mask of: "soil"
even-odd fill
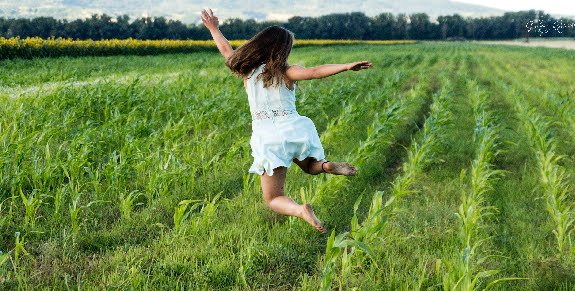
[[[567,49],[571,49],[575,50],[575,39],[571,40],[564,40],[566,39],[560,40],[531,40],[527,43],[523,38],[523,40],[503,41],[479,41],[478,43],[486,44],[491,45],[514,45],[518,46],[539,47],[558,48]]]

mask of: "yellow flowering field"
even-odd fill
[[[121,40],[117,39],[103,40],[78,40],[59,38],[53,38],[45,39],[34,37],[24,39],[17,37],[15,38],[0,38],[0,59],[44,57],[67,56],[108,55],[153,55],[165,53],[183,53],[216,49],[215,43],[211,40],[145,40],[129,39]],[[412,40],[372,40],[368,41],[360,40],[296,40],[295,46],[322,45],[361,44],[382,44],[386,45],[405,44],[412,44],[417,42]],[[232,40],[231,44],[237,47],[244,43],[246,40]]]

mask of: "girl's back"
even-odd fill
[[[252,72],[252,74],[247,78],[246,85],[246,92],[247,92],[251,115],[254,122],[263,121],[271,121],[278,118],[297,115],[295,104],[295,84],[293,90],[288,89],[287,84],[284,82],[277,86],[271,86],[265,87],[263,82],[258,78],[265,68],[265,64],[262,64]]]
[[[254,162],[249,171],[253,173],[263,174],[264,171],[271,176],[277,166],[289,167],[294,158],[302,160],[310,156],[321,161],[325,156],[316,128],[310,119],[297,113],[295,105],[295,95],[294,90],[290,90],[284,82],[276,86],[265,87],[262,79],[258,78],[265,68],[265,64],[258,66],[246,79],[246,89],[252,117],[252,134],[250,142]]]

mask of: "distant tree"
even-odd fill
[[[368,38],[369,34],[370,19],[364,13],[358,12],[353,13],[345,14],[343,18],[341,19],[344,23],[344,29],[345,33],[342,38],[349,39],[364,39]]]
[[[466,27],[466,23],[465,19],[461,16],[457,14],[449,16],[439,16],[437,20],[442,30],[442,39],[457,37],[465,37]]]
[[[534,23],[537,17],[537,14],[535,10],[531,10],[529,11],[525,11],[513,13],[513,16],[516,21],[515,24],[516,33],[513,38],[521,37],[525,37],[528,42],[531,35],[531,28],[530,24]]]
[[[495,24],[496,19],[492,17],[488,17],[490,18],[484,18],[474,19],[473,22],[475,23],[474,27],[475,31],[474,33],[476,37],[474,38],[477,39],[495,39],[495,29],[497,26],[496,22]]]
[[[0,36],[5,37],[7,36],[5,34],[8,29],[9,25],[9,23],[6,18],[0,17]]]
[[[569,36],[574,38],[575,40],[575,20],[566,20],[566,36]]]
[[[190,32],[189,30],[181,21],[177,20],[169,20],[167,24],[166,34],[166,38],[171,39],[186,39],[190,38]]]
[[[167,21],[165,17],[155,17],[152,24],[153,32],[153,38],[151,39],[157,39],[155,40],[162,39],[166,39],[167,37],[168,25]]]
[[[465,29],[466,33],[465,37],[468,39],[478,39],[477,36],[477,21],[476,23],[475,19],[469,18],[467,19],[466,20],[466,27]]]
[[[371,25],[370,24],[371,29],[370,38],[373,39],[377,39],[388,40],[394,37],[393,31],[394,33],[395,24],[396,20],[394,15],[390,13],[382,13],[370,19]]]
[[[192,39],[203,40],[207,40],[211,38],[210,32],[202,26],[204,25],[202,24],[198,25],[193,25],[191,26],[189,31],[191,40]]]
[[[228,38],[233,39],[242,39],[249,38],[257,33],[259,25],[256,21],[252,19],[244,20],[236,18],[232,18],[224,21],[223,25],[221,25],[220,29]]]
[[[293,16],[295,17],[290,18],[286,24],[286,28],[292,31],[298,38],[307,39],[314,38],[315,32],[318,28],[318,23],[316,19],[317,18],[307,17]]]
[[[410,38],[409,37],[408,30],[408,23],[409,21],[408,17],[404,14],[398,14],[396,18],[396,20],[393,27],[393,31],[392,38],[401,40]]]
[[[118,30],[114,28],[118,25],[113,22],[113,18],[111,16],[104,14],[100,15],[92,15],[92,17],[85,20],[87,38],[96,40],[97,39],[102,39],[117,38]]]
[[[575,20],[567,18],[561,17],[563,18],[556,19],[556,24],[554,28],[555,32],[554,36],[559,37],[568,37],[572,36],[573,22]]]
[[[6,33],[7,38],[8,37],[14,37],[19,36],[23,38],[31,36],[34,36],[30,33],[32,28],[31,27],[30,20],[28,19],[12,19],[9,23]]]
[[[509,39],[516,38],[519,34],[518,27],[519,21],[517,21],[515,13],[511,13],[507,12],[502,16],[497,18],[498,25],[496,27],[496,35],[498,35],[498,38],[505,39]]]
[[[163,35],[163,32],[159,32],[158,27],[165,27],[165,20],[166,19],[162,18],[155,23],[157,19],[150,17],[144,17],[137,19],[132,23],[130,27],[134,32],[134,37],[139,39],[150,40],[161,39]]]
[[[416,13],[418,14],[413,14],[409,16],[410,21],[409,26],[408,32],[410,39],[420,39],[418,40],[428,39],[432,38],[432,24],[429,17],[426,13]]]
[[[355,13],[331,14],[322,16],[316,19],[316,25],[314,25],[316,38],[327,39],[366,39],[369,35],[369,27],[370,25],[369,18],[362,13],[357,12]]]
[[[100,32],[101,38],[105,39],[118,38],[122,38],[123,34],[117,22],[117,20],[112,17],[105,14],[101,16],[99,26],[100,24]]]
[[[87,25],[87,37],[90,39],[94,39],[94,40],[98,39],[102,39],[100,23],[100,16],[98,15],[92,15],[91,18],[85,20],[85,24]]]
[[[30,32],[29,30],[30,35],[39,36],[43,38],[47,38],[55,35],[56,31],[59,27],[59,21],[51,17],[39,17],[31,19],[30,24]]]
[[[132,36],[133,32],[130,27],[130,17],[127,15],[123,15],[116,18],[116,22],[114,26],[114,32],[116,36],[116,38],[121,39],[126,39]]]
[[[316,20],[318,24],[315,31],[316,38],[325,39],[341,39],[345,37],[341,36],[344,34],[343,29],[344,29],[343,24],[340,20],[341,14],[331,14],[327,15],[321,16]]]
[[[554,32],[552,28],[556,21],[555,19],[550,16],[550,15],[545,13],[542,11],[538,11],[537,14],[537,23],[538,27],[537,32],[539,36],[546,37],[550,37],[555,36]]]
[[[78,19],[68,23],[64,28],[64,33],[65,37],[67,37],[75,39],[87,39],[89,36],[89,26],[85,21],[81,20]]]

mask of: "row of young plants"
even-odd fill
[[[561,129],[556,127],[557,122],[553,120],[560,115],[551,116],[546,114],[553,114],[555,108],[545,108],[538,106],[539,100],[532,100],[532,96],[540,96],[550,93],[534,86],[516,85],[524,78],[529,76],[520,76],[515,72],[507,67],[507,73],[503,73],[502,68],[498,68],[494,71],[500,76],[506,76],[496,82],[510,100],[517,117],[527,135],[530,147],[531,159],[537,169],[538,183],[537,191],[541,199],[545,201],[544,207],[548,215],[552,229],[556,247],[552,253],[565,263],[569,264],[574,255],[572,240],[575,217],[573,208],[572,187],[570,183],[570,174],[564,164],[566,157],[560,153],[559,146],[563,140],[559,139]]]
[[[387,77],[380,91],[387,92],[400,87],[403,82],[408,82],[413,78],[418,78],[418,83],[407,92],[402,92],[400,96],[382,96],[368,93],[362,103],[362,108],[372,108],[377,109],[372,116],[372,121],[364,132],[365,137],[346,159],[360,170],[365,166],[369,159],[382,152],[381,146],[388,147],[397,137],[391,134],[405,117],[406,113],[419,107],[420,103],[408,103],[406,99],[410,100],[423,93],[430,80],[425,79],[421,74],[424,69],[421,62],[409,68],[411,62],[402,62],[402,66],[394,70],[392,77]],[[328,134],[322,134],[322,138],[329,142],[329,138],[336,134],[349,133],[350,128],[364,123],[360,120],[367,116],[357,104],[348,104],[336,122],[336,126],[331,125]],[[347,179],[335,176],[327,176],[325,180],[317,185],[317,192],[320,197],[335,197],[344,187]],[[382,142],[384,136],[386,141]]]
[[[545,206],[554,227],[553,233],[556,239],[557,255],[563,259],[572,260],[575,255],[575,245],[573,242],[573,236],[575,228],[575,203],[573,202],[572,191],[571,178],[566,169],[560,162],[566,157],[557,152],[557,141],[553,134],[550,120],[539,114],[536,110],[529,108],[524,98],[510,90],[510,95],[515,97],[515,107],[529,137],[538,171],[540,175],[540,190],[545,202]]]
[[[373,230],[367,227],[363,227],[361,233],[358,229],[357,212],[361,198],[356,200],[354,207],[354,216],[352,220],[355,224],[352,223],[350,231],[341,233],[336,236],[335,228],[332,232],[326,244],[326,252],[324,258],[324,265],[322,273],[321,290],[330,290],[334,279],[338,281],[340,289],[342,288],[349,278],[352,264],[351,258],[355,256],[361,256],[356,253],[363,252],[373,257],[373,253],[366,242],[372,240],[373,236],[378,234],[375,231],[383,225],[384,219],[377,225],[372,225]],[[409,107],[406,100],[402,102],[393,103],[387,105],[382,115],[377,117],[369,130],[371,133],[366,141],[362,143],[357,152],[356,165],[361,166],[365,161],[371,157],[374,151],[378,151],[381,146],[389,146],[395,138],[394,134],[400,126],[408,111]],[[368,216],[373,220],[377,219],[374,216],[380,217],[382,213],[373,213],[374,203],[382,199],[376,194],[372,199],[372,204]],[[333,183],[329,184],[325,183],[322,190],[327,192],[337,190],[344,186]],[[341,274],[337,273],[339,267]]]
[[[346,245],[345,240],[334,238],[334,244],[342,244],[353,252],[340,252],[341,273],[346,274],[340,281],[340,289],[353,287],[369,288],[386,286],[391,289],[398,288],[418,289],[431,286],[442,286],[447,290],[462,289],[469,290],[487,286],[491,287],[500,282],[520,278],[509,277],[492,280],[487,279],[497,274],[500,270],[484,270],[485,266],[490,266],[494,257],[490,253],[489,244],[483,228],[488,227],[482,219],[486,219],[490,214],[491,207],[484,205],[484,195],[491,190],[494,178],[501,173],[491,168],[491,160],[497,155],[491,152],[498,138],[494,128],[500,129],[495,124],[497,119],[478,113],[487,108],[486,95],[474,95],[474,112],[477,116],[476,132],[474,141],[481,142],[477,151],[477,156],[472,164],[471,179],[469,184],[463,182],[463,175],[460,182],[462,190],[462,203],[459,208],[460,234],[460,248],[454,255],[435,260],[435,273],[439,282],[435,285],[429,259],[421,258],[418,264],[395,262],[402,257],[386,258],[382,256],[381,249],[393,247],[392,238],[387,237],[391,234],[385,231],[385,225],[389,225],[390,219],[407,210],[398,206],[404,203],[397,203],[397,207],[388,212],[380,213],[384,207],[388,206],[382,198],[382,192],[376,193],[372,202],[369,215],[361,225],[369,226],[371,221],[380,228],[372,228],[380,232],[376,243],[360,245]],[[423,169],[413,177],[410,187],[414,187],[424,171],[426,176],[429,172],[423,170],[425,166],[434,163],[445,146],[440,141],[435,146],[430,159],[422,163]],[[455,74],[462,81],[469,65],[463,62],[453,65],[460,68]],[[453,108],[453,103],[466,99],[452,96],[442,112],[450,112]],[[452,127],[445,124],[439,132],[443,138],[434,141],[444,140],[448,131],[453,131]],[[450,90],[451,94],[467,94],[475,84],[469,84],[462,93],[454,88]],[[413,241],[412,234],[397,241],[402,244]],[[393,269],[406,264],[417,269]],[[431,258],[438,252],[445,254],[445,251],[432,250]],[[370,219],[371,214],[382,215],[377,219]],[[355,215],[351,225],[359,225]],[[364,259],[362,265],[356,262],[357,257]],[[443,78],[442,84],[451,83]],[[412,191],[419,191],[414,188],[404,187]],[[369,233],[370,226],[362,229]],[[402,195],[400,201],[410,195]],[[461,110],[456,110],[457,114],[461,114]],[[370,278],[363,282],[361,278]],[[391,233],[396,236],[401,232]],[[473,206],[481,206],[479,210]],[[403,254],[399,251],[391,253]],[[465,244],[465,238],[470,245]],[[422,251],[409,250],[418,253]],[[449,120],[455,119],[450,116]]]
[[[467,81],[465,93],[469,94],[475,120],[475,125],[472,142],[475,146],[475,157],[471,164],[469,174],[465,171],[461,171],[460,182],[461,203],[456,214],[460,224],[458,235],[459,251],[450,256],[437,261],[436,267],[442,278],[443,290],[476,290],[482,288],[488,289],[500,282],[519,279],[517,278],[503,278],[494,280],[489,279],[501,271],[496,269],[486,269],[490,262],[495,256],[490,248],[490,242],[491,238],[486,230],[490,225],[490,217],[498,210],[490,205],[486,196],[492,191],[495,180],[503,175],[503,171],[494,168],[493,161],[501,152],[500,145],[499,126],[495,111],[491,109],[488,93],[482,90],[475,80]],[[463,81],[468,79],[467,73],[462,76]]]
[[[387,212],[392,218],[397,217],[399,213],[405,211],[403,207],[404,200],[410,196],[418,194],[422,190],[417,188],[416,183],[428,166],[435,162],[441,149],[448,130],[453,119],[450,103],[453,98],[453,85],[450,75],[450,69],[441,72],[439,76],[440,90],[434,93],[429,111],[429,115],[426,119],[420,132],[419,140],[413,140],[407,151],[406,159],[401,168],[401,173],[393,181],[390,190],[390,195],[387,201],[384,205],[384,213]],[[413,270],[415,277],[410,281],[403,281],[399,282],[395,277],[394,270],[388,270],[384,271],[385,275],[380,277],[381,283],[386,284],[390,288],[396,288],[398,283],[403,288],[422,288],[427,276],[427,270],[418,267],[418,270]],[[458,61],[459,56],[456,52],[449,60],[449,67],[454,68]],[[386,252],[386,244],[382,244],[377,247],[382,254]],[[391,230],[388,222],[387,231]],[[374,274],[374,271],[369,271],[368,274]],[[385,257],[385,255],[380,255],[379,258]]]
[[[556,116],[559,120],[561,126],[567,131],[571,138],[571,142],[575,142],[575,87],[566,90],[562,92],[555,94],[551,93],[549,94],[545,94],[542,101],[542,105],[548,108],[552,108]]]
[[[520,118],[515,103],[518,96],[525,107],[536,111],[545,119],[558,117],[553,107],[545,105],[546,96],[566,88],[555,83],[561,79],[563,75],[556,75],[543,82],[535,81],[542,75],[546,75],[551,71],[562,71],[551,64],[563,66],[562,62],[556,63],[561,58],[552,58],[547,61],[524,62],[525,53],[536,53],[536,50],[511,52],[505,59],[495,48],[491,53],[480,56],[473,70],[479,83],[486,88],[497,120],[501,141],[499,147],[503,153],[495,158],[497,167],[505,170],[505,179],[494,179],[495,191],[488,191],[489,200],[498,209],[489,219],[491,225],[485,229],[490,235],[487,242],[498,252],[488,261],[487,265],[500,271],[497,276],[503,280],[517,279],[504,285],[517,290],[530,289],[546,289],[569,288],[573,278],[571,265],[563,259],[557,256],[556,239],[553,234],[554,224],[549,216],[541,189],[541,175],[534,157],[533,143],[525,125],[525,118]],[[563,134],[562,121],[549,123],[550,132],[557,138],[561,136],[561,146],[557,143],[556,153],[570,148],[567,136]],[[562,164],[569,170],[568,160],[563,160]],[[538,73],[530,71],[531,66],[536,67]],[[543,50],[538,52],[548,56]]]
[[[569,127],[569,119],[568,115],[557,113],[571,110],[569,106],[570,100],[562,100],[559,95],[554,95],[552,91],[539,89],[533,86],[523,86],[519,85],[525,76],[520,76],[514,70],[508,70],[507,78],[511,79],[512,85],[500,83],[507,91],[507,95],[511,98],[518,118],[522,124],[530,142],[531,150],[539,175],[539,185],[542,197],[545,201],[545,208],[553,226],[553,233],[556,240],[556,255],[565,262],[572,263],[575,255],[575,245],[573,241],[575,233],[575,200],[573,196],[572,171],[567,167],[570,163],[567,156],[561,154],[560,149],[563,142],[561,138],[562,127]],[[543,96],[543,100],[532,100],[530,96]],[[526,73],[531,78],[538,78],[532,73]],[[542,101],[542,105],[548,105],[548,107],[537,105]],[[562,108],[560,104],[568,104]]]
[[[370,159],[380,158],[403,132],[409,119],[407,116],[411,116],[424,105],[425,98],[421,98],[429,85],[429,81],[421,73],[427,69],[421,59],[403,56],[390,61],[389,67],[394,68],[391,74],[380,74],[375,78],[382,78],[383,83],[381,89],[377,92],[392,92],[398,90],[402,90],[399,96],[383,96],[371,93],[366,94],[361,103],[345,102],[345,106],[338,118],[332,120],[327,126],[321,137],[323,142],[335,141],[343,135],[349,136],[350,132],[354,132],[353,128],[360,128],[367,116],[373,116],[373,120],[365,133],[365,138],[345,159],[353,164],[362,172],[368,170],[367,164],[374,163]],[[327,242],[326,253],[323,259],[324,267],[321,273],[321,279],[302,276],[300,287],[304,289],[317,288],[329,288],[335,275],[335,265],[343,244],[350,244],[361,247],[366,247],[360,240],[349,237],[347,232],[340,234],[334,243],[335,229],[333,229]],[[314,186],[301,190],[302,202],[325,202],[330,199],[335,199],[344,193],[349,193],[350,188],[355,186],[343,177],[329,176],[315,180]],[[406,93],[401,87],[417,79],[417,84]],[[365,115],[365,108],[375,109],[372,114]],[[355,208],[356,212],[361,198],[355,202]],[[310,201],[310,193],[316,193]],[[401,65],[393,67],[393,63]],[[366,187],[360,185],[356,187]],[[369,252],[369,248],[364,250]]]
[[[522,75],[516,70],[514,70],[511,64],[506,64],[502,66],[508,72],[506,77],[511,80],[512,84],[523,84],[520,86],[512,86],[517,92],[526,96],[538,96],[537,100],[530,100],[534,107],[538,108],[546,115],[554,121],[551,125],[557,136],[564,135],[565,140],[570,139],[571,142],[575,141],[575,134],[573,130],[575,127],[575,99],[573,98],[575,91],[575,86],[570,82],[562,80],[564,75],[559,72],[569,68],[565,63],[553,63],[538,65],[547,69],[540,73],[535,70],[527,70]],[[569,146],[569,142],[563,142],[563,137],[559,138],[561,150],[572,152]],[[525,86],[525,80],[531,80],[537,84],[537,86]],[[558,67],[553,69],[554,74],[549,74],[552,65]]]
[[[349,232],[344,232],[337,235],[334,230],[327,243],[321,286],[323,290],[331,290],[334,278],[338,284],[337,289],[353,288],[352,278],[359,273],[364,272],[368,269],[378,269],[377,273],[383,271],[377,262],[377,256],[374,250],[386,244],[382,234],[389,219],[394,216],[396,208],[402,197],[412,192],[410,181],[414,179],[425,163],[431,159],[430,155],[442,125],[448,122],[448,113],[445,109],[446,103],[447,91],[444,87],[441,93],[436,92],[431,99],[430,116],[426,119],[422,129],[423,141],[420,145],[415,141],[408,151],[408,161],[403,164],[403,173],[394,180],[391,193],[385,202],[383,191],[377,191],[372,197],[367,214],[363,221],[359,222],[358,210],[362,197],[360,196],[354,203],[354,210]],[[368,138],[358,150],[357,162],[361,164],[374,155],[371,151],[381,146],[388,146],[396,141],[400,130],[430,101],[429,94],[433,81],[429,78],[424,78],[412,90],[406,98],[388,106],[378,122],[368,128]],[[439,82],[447,80],[444,74]]]

